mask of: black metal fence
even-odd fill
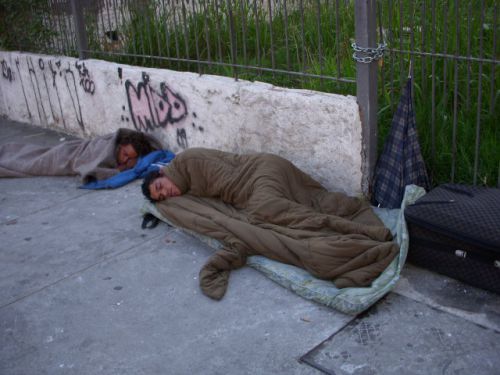
[[[260,80],[282,86],[357,95],[361,110],[364,129],[365,154],[368,172],[372,170],[376,158],[377,138],[380,147],[390,126],[390,121],[401,90],[408,76],[412,74],[417,122],[422,149],[434,183],[458,182],[500,186],[500,117],[497,109],[500,98],[497,43],[498,27],[498,3],[493,0],[460,1],[456,0],[159,0],[48,0],[43,16],[43,23],[50,33],[43,43],[38,43],[40,52],[106,59],[131,64],[230,76],[236,79]],[[370,58],[370,53],[358,53],[360,62],[353,59],[352,43],[360,47],[372,47],[375,60]],[[378,43],[387,45],[381,59],[377,47]]]

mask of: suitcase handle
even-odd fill
[[[412,206],[416,206],[430,204],[448,204],[457,202],[453,199],[448,199],[450,200],[431,201],[418,201],[410,205]]]
[[[474,195],[475,194],[467,190],[459,188],[461,187],[447,185],[443,185],[439,188],[459,194],[465,195],[473,199]],[[414,206],[426,204],[442,204],[446,203],[447,204],[456,202],[455,199],[448,199],[450,200],[429,201],[422,201],[420,202],[418,201],[411,205]]]
[[[447,185],[443,185],[440,187],[446,190],[460,194],[466,195],[472,198],[474,195],[472,192],[464,189],[459,188],[461,187]]]

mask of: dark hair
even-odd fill
[[[137,152],[138,156],[143,156],[148,154],[154,150],[146,136],[141,133],[137,132],[130,135],[124,135],[119,138],[117,142],[120,145],[125,145],[130,144],[134,149]]]
[[[142,192],[145,197],[150,201],[154,203],[157,200],[155,200],[151,197],[150,186],[157,178],[161,176],[160,172],[158,171],[153,171],[149,173],[145,176],[145,177],[142,184]]]

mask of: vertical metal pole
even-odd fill
[[[71,0],[72,13],[74,18],[78,50],[80,59],[88,59],[88,43],[83,14],[83,8],[81,2],[77,0]]]
[[[237,46],[236,31],[232,7],[231,0],[227,0],[227,8],[229,21],[230,31],[230,38],[231,56],[231,60],[234,79],[238,81],[238,70],[236,66],[237,58],[236,53],[237,55]]]
[[[365,63],[357,62],[356,67],[357,97],[362,124],[363,152],[364,159],[362,169],[363,178],[362,185],[363,193],[370,194],[370,186],[373,174],[377,156],[377,60],[370,63]],[[376,0],[356,0],[355,5],[355,37],[356,43],[359,47],[370,48],[376,48]]]

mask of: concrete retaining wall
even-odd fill
[[[121,127],[151,132],[163,139],[175,153],[187,148],[199,146],[241,153],[260,151],[278,154],[290,160],[330,189],[357,195],[362,192],[362,151],[361,122],[355,97],[321,93],[312,91],[277,88],[268,84],[234,80],[229,78],[131,66],[96,60],[80,61],[74,58],[7,52],[0,52],[2,75],[0,79],[0,113],[10,119],[56,129],[86,137],[112,132]]]

